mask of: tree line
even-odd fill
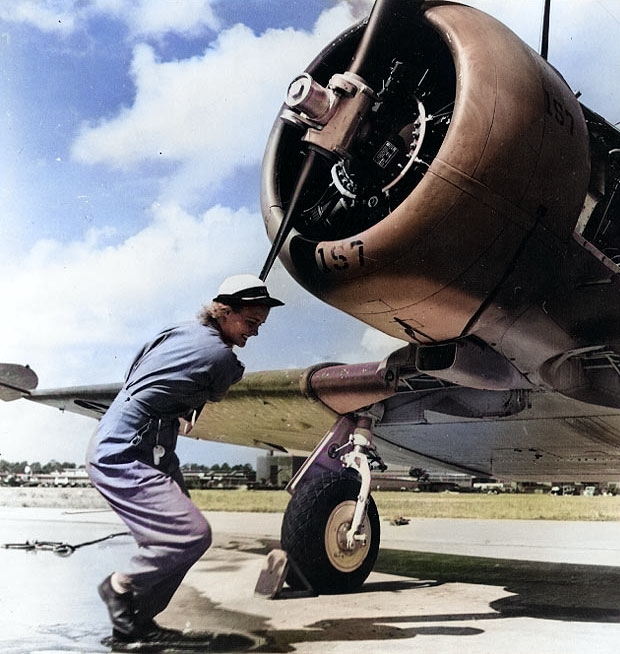
[[[5,475],[26,474],[27,472],[31,475],[60,473],[66,470],[71,469],[84,468],[84,465],[77,466],[75,463],[52,460],[45,464],[38,462],[29,463],[28,461],[12,462],[0,458],[0,475]],[[184,464],[182,467],[183,472],[203,473],[216,472],[228,473],[237,471],[248,472],[253,472],[254,469],[250,463],[232,465],[225,462],[221,464],[215,464],[210,466],[199,464]]]

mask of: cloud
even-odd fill
[[[0,404],[0,458],[9,461],[24,461],[45,463],[51,460],[74,462],[79,465],[83,463],[89,437],[96,427],[96,422],[92,419],[74,414],[60,412],[49,407],[21,400]]]
[[[368,327],[364,333],[361,342],[361,348],[364,353],[362,359],[364,360],[376,358],[381,359],[395,350],[405,346],[406,344],[403,340],[397,339],[372,328]]]
[[[69,353],[90,350],[96,353],[106,347],[134,349],[154,331],[175,320],[192,318],[204,302],[211,299],[222,278],[235,272],[259,270],[263,254],[261,244],[268,248],[261,217],[246,210],[233,211],[224,207],[214,207],[195,218],[174,205],[156,206],[152,208],[153,223],[117,246],[106,245],[107,232],[90,232],[85,239],[65,244],[50,239],[37,242],[24,259],[3,264],[0,280],[0,293],[4,316],[31,316],[27,321],[3,320],[0,326],[0,342],[15,360],[24,360],[45,367],[52,383],[67,381],[53,377],[67,375]],[[95,375],[83,363],[75,362],[73,376],[84,376],[83,381],[101,381],[101,374]]]
[[[205,28],[216,29],[219,23],[212,7],[212,0],[96,0],[86,3],[81,0],[48,0],[44,2],[33,0],[21,0],[14,2],[0,2],[0,19],[7,21],[28,24],[41,31],[70,34],[84,25],[89,19],[103,15],[123,21],[129,28],[132,37],[159,37],[171,33],[190,35],[195,34]]]
[[[30,234],[31,244],[4,250],[0,265],[0,296],[4,319],[0,325],[1,360],[30,364],[39,375],[42,388],[120,381],[135,351],[165,325],[192,318],[227,274],[259,271],[269,247],[261,216],[254,211],[217,205],[201,211],[185,209],[188,191],[217,185],[240,168],[251,168],[255,178],[268,134],[290,79],[303,69],[333,37],[352,23],[351,8],[340,4],[321,16],[311,33],[290,29],[272,29],[259,34],[240,24],[224,31],[201,56],[165,62],[157,56],[157,43],[135,45],[130,67],[136,87],[135,101],[111,119],[84,124],[72,152],[77,164],[104,165],[114,169],[104,178],[112,193],[123,193],[113,181],[122,179],[121,189],[131,185],[128,168],[161,181],[159,198],[144,215],[130,216],[131,224],[149,222],[135,233],[125,238],[127,226],[100,227],[119,218],[101,213],[97,228],[65,241]],[[312,298],[293,282],[277,262],[268,279],[272,292],[286,302],[261,330],[261,335],[239,354],[249,370],[305,366],[323,360],[357,361],[375,358],[367,345],[357,346],[367,327]],[[45,407],[18,402],[0,406],[0,457],[46,461],[52,458],[80,461],[94,423],[82,417],[55,412]],[[76,30],[97,13],[122,19],[136,36],[162,35],[161,9],[171,3],[100,0],[93,2],[23,3],[22,21],[53,27],[52,18],[62,8],[73,20],[64,24],[65,31]],[[172,17],[167,28],[190,31],[198,24],[212,27],[209,2],[178,3],[178,8],[201,7],[199,14]],[[24,224],[24,212],[14,207],[15,223]]]
[[[0,2],[0,19],[9,22],[23,23],[32,25],[37,29],[44,32],[69,33],[73,31],[76,26],[75,3],[62,1],[62,0],[43,3],[35,1],[21,0],[17,2]]]
[[[141,44],[134,48],[131,72],[136,87],[135,102],[113,118],[84,124],[72,148],[73,159],[86,164],[103,164],[122,170],[141,164],[167,161],[175,164],[185,192],[189,189],[216,186],[238,168],[260,164],[268,134],[282,102],[289,81],[304,68],[324,45],[352,22],[348,7],[339,6],[322,15],[311,34],[293,29],[277,30],[271,29],[258,36],[247,27],[239,24],[221,33],[216,42],[200,56],[178,61],[159,61],[152,46]]]
[[[0,324],[0,360],[30,365],[38,373],[41,389],[121,381],[130,360],[141,345],[166,325],[194,318],[201,305],[213,297],[222,279],[229,274],[259,271],[268,243],[260,215],[244,209],[235,211],[218,205],[194,217],[176,205],[154,205],[150,210],[152,223],[115,246],[107,244],[118,235],[109,230],[91,231],[82,239],[66,243],[48,239],[36,241],[25,255],[0,261],[0,299],[3,309],[3,320]],[[80,463],[95,421],[22,401],[0,404],[0,457],[10,460],[48,461],[52,458]],[[262,328],[260,340],[252,341],[240,356],[250,369],[284,367],[289,354],[282,346],[282,332],[287,325],[276,321]],[[288,302],[303,292],[292,285],[278,265],[268,280],[273,293]],[[222,462],[222,458],[252,461],[255,455],[248,450],[223,453],[203,444],[204,454],[192,451],[191,460]],[[310,336],[303,340],[310,348]]]
[[[201,28],[206,27],[216,29],[219,23],[211,6],[211,0],[135,0],[129,3],[129,10],[127,14],[128,22],[134,35],[160,36],[166,33],[173,32],[187,34],[197,33]],[[98,2],[100,9],[105,5],[104,0]]]

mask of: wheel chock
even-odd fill
[[[266,564],[262,569],[255,588],[255,594],[263,596],[267,598],[274,599],[279,595],[285,580],[289,565],[287,555],[283,550],[275,549],[268,554]]]
[[[266,564],[262,569],[255,588],[255,594],[259,595],[265,598],[275,599],[280,596],[290,565],[306,586],[306,590],[300,593],[315,595],[314,591],[285,551],[278,549],[274,549],[268,554]]]

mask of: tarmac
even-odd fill
[[[282,514],[207,513],[214,532],[214,545],[189,573],[170,605],[157,619],[165,627],[219,635],[210,645],[195,651],[296,652],[307,654],[389,653],[561,654],[617,654],[620,634],[620,523],[417,519],[399,527],[382,520],[381,550],[375,570],[357,594],[313,596],[284,588],[275,600],[256,594],[256,584],[270,552],[277,547]],[[0,549],[0,650],[5,654],[39,654],[111,652],[100,642],[110,632],[105,609],[96,594],[96,583],[129,556],[135,546],[127,536],[78,547],[71,556],[59,557],[48,551],[27,552]],[[0,509],[0,544],[35,539],[82,543],[122,532],[124,527],[110,511],[70,512],[58,509],[5,509]]]

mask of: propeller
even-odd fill
[[[395,26],[402,25],[406,13],[410,12],[412,4],[419,6],[423,1],[417,0],[413,4],[411,0],[376,0],[363,35],[349,66],[349,70],[343,77],[355,78],[356,82],[366,87],[366,77],[370,78],[372,72],[384,49],[385,36]],[[289,203],[279,227],[264,265],[259,276],[261,280],[265,281],[284,243],[295,225],[300,200],[313,181],[319,158],[333,159],[333,153],[315,144],[311,144],[300,171]],[[361,122],[358,115],[353,117],[354,124],[342,125],[338,124],[335,129],[343,133],[347,130],[355,129]],[[355,132],[352,137],[347,138],[346,142],[350,143],[354,140]]]

